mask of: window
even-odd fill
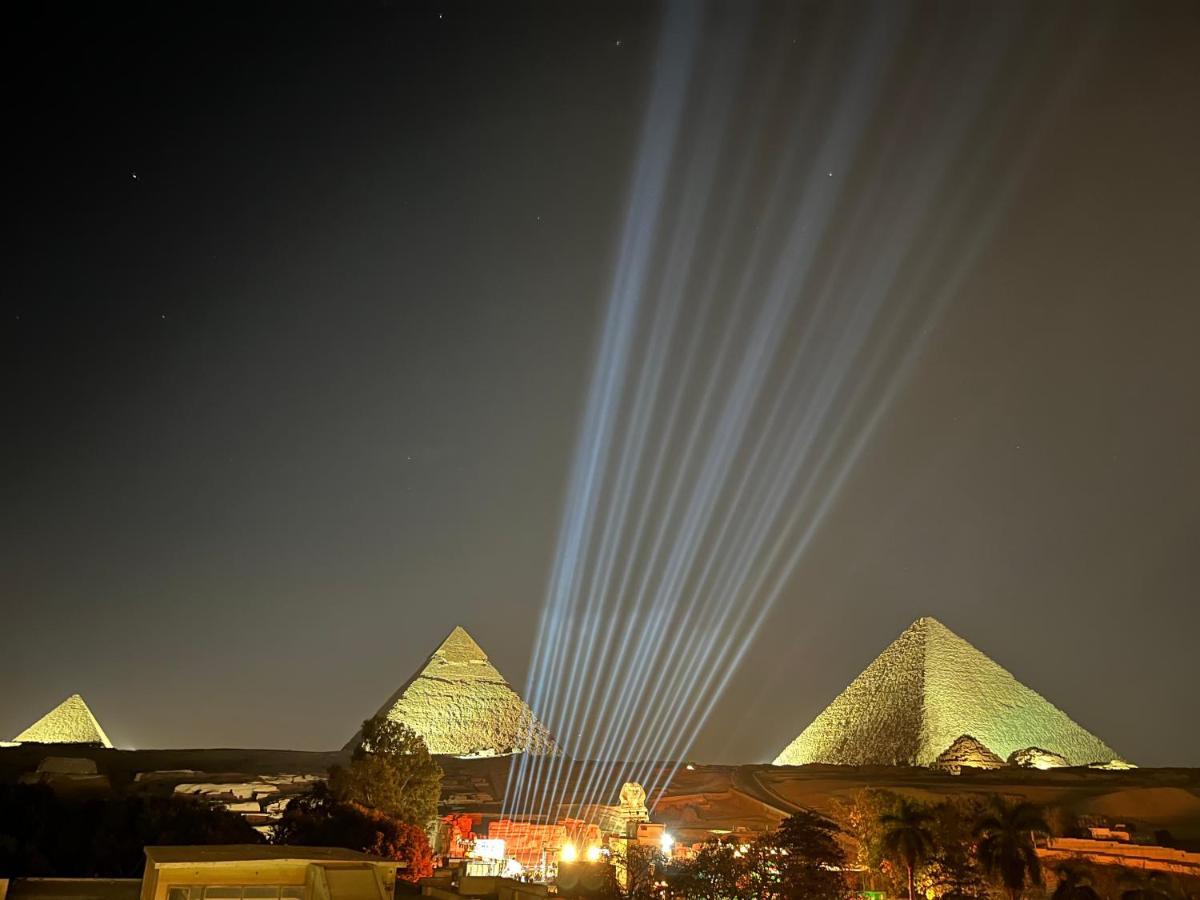
[[[305,888],[301,885],[263,885],[210,885],[168,886],[167,900],[305,900]]]

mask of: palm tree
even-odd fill
[[[1066,862],[1058,866],[1055,871],[1058,881],[1057,887],[1051,896],[1051,900],[1101,900],[1100,896],[1091,884],[1091,875],[1087,868],[1076,863]]]
[[[932,854],[934,847],[934,839],[929,824],[933,818],[933,814],[910,799],[900,798],[893,812],[882,815],[879,821],[884,830],[882,841],[883,852],[886,857],[904,866],[907,872],[908,896],[910,900],[914,899],[914,877],[916,868]]]
[[[1035,851],[1034,834],[1049,835],[1050,829],[1040,808],[1026,801],[1010,803],[999,797],[994,796],[975,827],[978,857],[983,871],[1001,880],[1013,900],[1019,900],[1027,882],[1034,885],[1042,884],[1041,867]]]

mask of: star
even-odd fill
[[[138,175],[135,171],[131,171],[131,176],[133,180],[138,180]]]
[[[619,39],[615,41],[615,46],[620,47],[622,46],[622,40]]]

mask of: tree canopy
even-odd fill
[[[883,828],[882,849],[885,856],[905,869],[907,876],[907,887],[909,900],[914,900],[915,875],[917,868],[932,856],[934,848],[934,838],[931,830],[932,812],[908,798],[900,797],[893,811],[884,814],[880,821]]]
[[[1050,828],[1040,807],[1025,801],[1009,802],[1000,797],[992,797],[987,810],[976,824],[975,835],[979,860],[984,871],[996,878],[1006,888],[1013,900],[1017,900],[1027,885],[1042,885],[1042,874],[1033,839],[1035,834],[1049,835]]]
[[[362,729],[363,740],[355,751],[348,767],[334,767],[330,770],[329,787],[332,797],[340,803],[354,803],[380,811],[397,820],[425,828],[436,818],[443,774],[442,769],[430,754],[422,737],[405,724],[382,717],[365,720]]]
[[[639,900],[645,897],[678,897],[702,900],[806,900],[819,897],[825,900],[840,900],[851,896],[844,872],[846,860],[836,837],[838,829],[835,824],[813,813],[803,811],[784,820],[776,830],[748,841],[728,837],[706,842],[693,859],[682,862],[668,862],[656,854],[651,854],[658,862],[652,871],[646,873],[644,865],[627,864],[631,877],[625,896]],[[637,884],[637,893],[630,892]]]
[[[129,793],[77,799],[59,795],[45,785],[0,785],[0,877],[138,877],[145,865],[144,846],[152,844],[250,844],[262,842],[263,837],[240,816],[192,797],[150,795]]]
[[[405,868],[397,874],[401,879],[414,882],[433,873],[433,855],[426,832],[419,826],[401,821],[382,812],[353,802],[344,803],[334,800],[327,790],[317,790],[312,795],[292,801],[274,830],[274,843],[301,846],[329,846],[342,847],[404,862]]]

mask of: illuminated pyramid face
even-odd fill
[[[80,695],[74,694],[15,737],[13,741],[25,743],[52,743],[97,744],[110,749],[113,745]]]
[[[1076,766],[1118,758],[1115,751],[934,618],[920,618],[879,655],[774,761],[782,766],[821,763],[853,765],[929,765],[961,735],[970,735],[1004,759],[1015,750],[1036,746],[1051,749]]]
[[[484,652],[463,628],[456,627],[420,670],[383,705],[376,715],[406,724],[421,735],[431,753],[459,756],[494,756],[526,751],[540,754],[557,753],[557,748],[547,730],[489,660]],[[346,748],[358,746],[361,736],[356,735]]]

